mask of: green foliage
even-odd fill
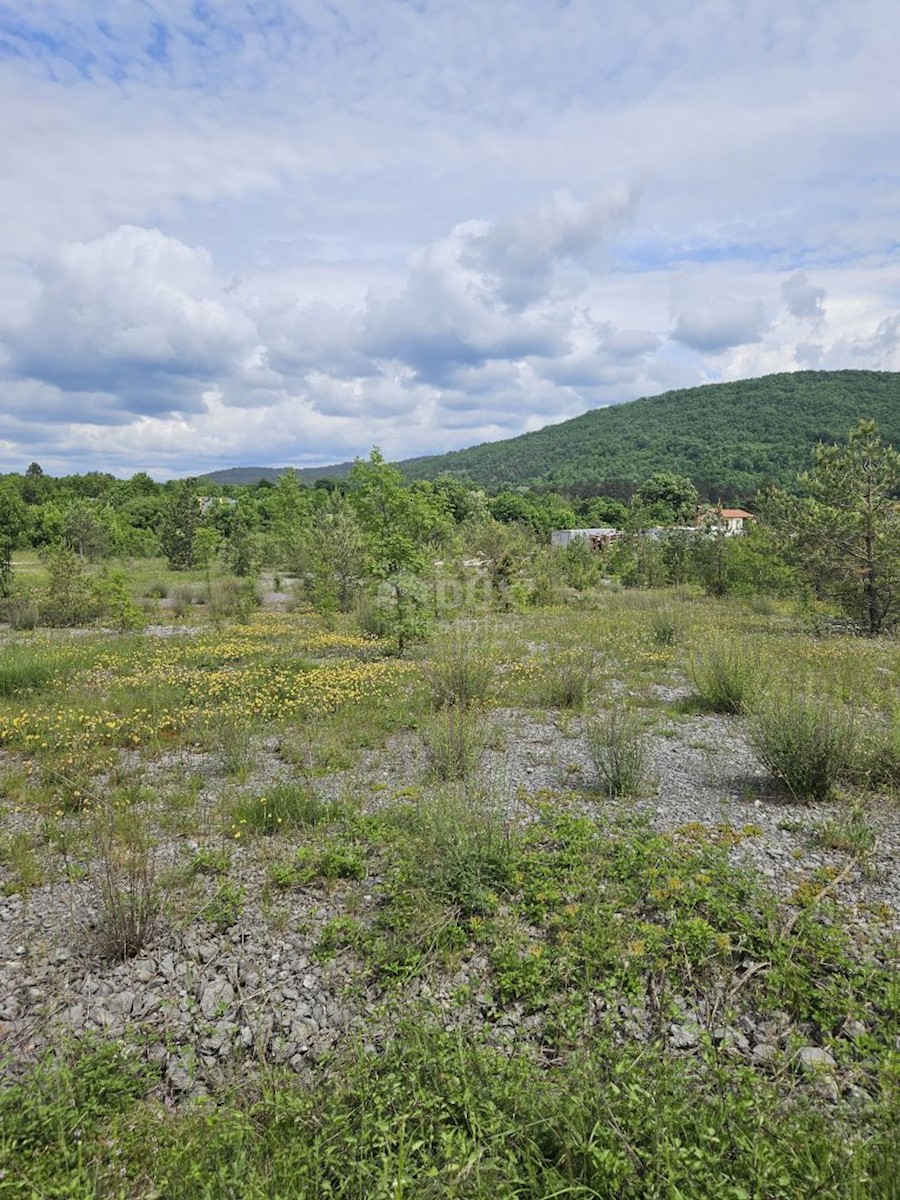
[[[750,713],[749,741],[764,764],[796,800],[828,800],[837,785],[851,770],[854,758],[855,723],[853,716],[829,698],[769,692]]]
[[[52,626],[65,627],[86,624],[98,614],[98,603],[82,560],[71,548],[61,544],[44,551],[44,562],[48,577],[46,591],[40,603],[40,618],[42,623]]]
[[[163,517],[160,533],[160,543],[171,570],[188,570],[194,566],[194,538],[201,522],[199,483],[198,479],[190,478],[178,484],[171,496]]]
[[[765,681],[765,673],[755,650],[736,640],[713,642],[704,650],[691,656],[689,663],[689,675],[696,692],[705,707],[714,712],[736,714],[744,712],[759,693]]]
[[[697,490],[690,478],[668,471],[658,471],[651,475],[635,492],[632,504],[632,518],[642,527],[654,525],[694,524],[699,498]]]
[[[812,499],[804,503],[782,495],[770,499],[770,519],[786,538],[788,551],[822,595],[837,600],[870,636],[892,628],[900,616],[900,507],[896,498],[900,485],[900,453],[880,441],[875,420],[863,420],[850,431],[846,445],[819,445],[813,450],[813,468],[799,477]]]
[[[442,632],[435,642],[423,667],[423,672],[433,705],[437,708],[458,706],[464,708],[476,704],[483,704],[488,700],[497,673],[496,652],[492,635],[484,626],[477,626],[467,623]]]
[[[803,371],[690,388],[590,411],[580,417],[514,438],[441,455],[407,460],[400,465],[408,478],[430,478],[447,471],[488,487],[507,487],[526,484],[547,488],[612,490],[624,481],[640,481],[661,470],[688,477],[705,497],[727,503],[748,497],[774,482],[790,488],[818,442],[836,442],[860,417],[875,417],[887,441],[900,445],[900,375],[894,372],[856,371]]]
[[[612,798],[639,796],[646,788],[649,782],[650,756],[647,735],[639,720],[631,710],[617,706],[588,721],[584,730],[589,754],[602,791]]]
[[[128,588],[125,572],[105,569],[91,582],[92,590],[99,618],[122,632],[141,628],[144,624],[144,615],[139,606],[134,601]]]
[[[242,887],[226,879],[219,883],[210,899],[205,905],[202,911],[202,916],[220,931],[224,931],[234,926],[240,918],[243,911],[245,894]]]

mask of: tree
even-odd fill
[[[424,628],[427,596],[423,583],[423,576],[433,555],[433,549],[449,532],[451,523],[441,497],[432,491],[408,488],[400,471],[386,462],[376,446],[367,461],[357,459],[349,475],[350,490],[349,495],[364,536],[366,573],[377,586],[398,650],[402,652],[406,644],[420,635]]]
[[[202,516],[198,491],[199,485],[198,480],[190,478],[177,486],[164,515],[160,535],[160,543],[171,570],[189,570],[194,564],[194,535],[201,522]]]
[[[693,523],[699,500],[697,489],[690,479],[672,472],[663,471],[652,474],[636,491],[633,500],[633,509],[641,525],[657,524],[664,525]]]
[[[28,512],[17,490],[8,481],[0,481],[0,596],[8,596],[12,585],[12,554],[28,526]]]
[[[809,498],[797,499],[777,493],[768,504],[768,517],[783,533],[789,555],[814,582],[820,595],[836,600],[872,637],[892,627],[900,617],[900,453],[880,441],[875,420],[863,420],[849,432],[847,445],[819,445],[813,452],[813,467],[798,477]]]

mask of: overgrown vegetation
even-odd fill
[[[137,549],[155,549],[157,485],[137,477],[121,490],[94,478],[98,495],[40,528],[66,531],[63,548],[9,563],[6,600],[104,628],[6,631],[0,665],[0,887],[22,929],[7,957],[25,979],[2,1021],[29,1038],[27,1055],[0,1064],[0,1197],[404,1197],[892,1197],[896,1191],[900,1088],[893,911],[865,903],[863,883],[886,869],[878,833],[900,785],[900,654],[887,608],[879,637],[859,637],[861,594],[774,544],[777,524],[743,537],[643,536],[641,522],[685,515],[694,498],[678,478],[648,478],[635,505],[586,509],[510,491],[491,497],[455,479],[411,488],[376,454],[341,488],[302,488],[295,477],[200,506],[201,485],[162,489],[172,565],[136,560],[121,577],[94,564],[145,521]],[[714,779],[740,800],[713,802],[707,817],[678,824],[661,804],[670,746],[715,766],[716,737],[752,745],[770,778]],[[129,1012],[128,1033],[93,1042],[70,1014],[85,1003],[44,993],[83,970],[100,1000],[168,959],[171,969],[149,1022]],[[337,1002],[348,1010],[335,1051],[279,1059],[250,1012],[273,987],[299,1012]],[[636,523],[614,552],[538,547],[534,530],[581,515]],[[27,542],[56,485],[34,471],[7,507]],[[776,887],[753,867],[785,804],[794,840]],[[261,561],[290,577],[297,599],[289,611],[255,603],[269,588],[253,578]],[[158,638],[131,617],[138,599],[153,614],[164,599],[179,622]],[[187,997],[203,1018],[196,1047],[168,1015]],[[230,972],[222,1001],[196,989],[224,956]],[[256,938],[266,953],[258,972],[243,957]],[[173,1062],[207,1090],[173,1082]],[[66,909],[63,950],[52,920]]]

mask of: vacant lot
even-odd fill
[[[821,632],[775,608],[609,589],[572,606],[456,622],[401,658],[345,620],[262,610],[241,625],[163,611],[145,632],[0,633],[0,1027],[6,1054],[0,1103],[0,1196],[690,1196],[892,1196],[897,1176],[900,884],[900,645]]]

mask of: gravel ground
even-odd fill
[[[364,1028],[378,1010],[380,997],[355,983],[340,958],[324,965],[313,956],[323,926],[336,916],[365,912],[375,901],[378,879],[297,890],[265,900],[262,887],[274,838],[233,845],[229,881],[244,891],[243,912],[231,927],[221,931],[203,913],[219,881],[201,876],[182,917],[162,924],[137,958],[121,963],[103,962],[92,947],[96,886],[90,877],[70,882],[60,876],[28,891],[0,897],[0,1040],[9,1054],[7,1069],[17,1069],[64,1036],[144,1034],[150,1057],[163,1063],[172,1096],[196,1095],[215,1085],[237,1061],[271,1061],[302,1070],[353,1028]],[[653,709],[651,793],[627,807],[645,813],[658,830],[671,830],[695,822],[708,826],[729,825],[746,832],[729,853],[756,868],[779,896],[786,899],[801,878],[820,867],[848,868],[848,855],[817,846],[810,825],[841,816],[840,805],[799,806],[777,795],[748,746],[735,719],[696,715],[673,718]],[[592,794],[592,771],[580,717],[554,714],[540,718],[515,709],[491,713],[492,735],[481,768],[483,781],[524,820],[531,812],[522,798],[544,790],[570,792],[588,809],[623,806]],[[878,948],[900,931],[900,808],[873,799],[865,813],[876,843],[864,866],[851,864],[835,888],[847,920],[862,947]],[[359,766],[315,782],[324,796],[352,793],[367,807],[376,807],[423,778],[424,760],[417,736],[408,733],[365,755]],[[198,804],[214,807],[221,783],[214,758],[185,752],[147,766],[145,780],[180,769],[204,775]],[[759,1063],[788,1043],[788,1030],[777,1013],[773,1023],[724,1030],[741,1052]],[[198,846],[191,838],[169,834],[157,846],[157,869],[189,864]],[[290,772],[271,741],[263,747],[248,789],[257,791]],[[687,1012],[671,1029],[672,1045],[687,1052],[696,1045],[705,1013]],[[438,986],[438,999],[448,998],[459,982],[472,983],[485,965],[475,958]],[[500,1032],[528,1032],[527,1020],[513,1011],[504,1015]],[[819,1085],[832,1100],[837,1087],[819,1072]],[[640,1036],[644,1016],[632,1013],[635,1036]],[[0,866],[0,886],[11,878],[9,866]],[[411,990],[433,995],[433,984],[419,984]],[[7,829],[27,818],[7,814]]]

